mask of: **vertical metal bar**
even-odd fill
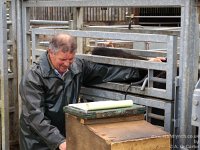
[[[148,71],[148,87],[153,87],[153,81],[151,79],[153,76],[153,71],[154,70],[150,69]]]
[[[167,65],[168,63],[167,68],[167,75],[166,77],[168,82],[166,84],[166,91],[168,92],[167,95],[171,98],[169,99],[173,99],[174,95],[174,93],[170,93],[175,91],[175,78],[177,75],[177,37],[175,36],[169,36],[169,39],[167,43]]]
[[[179,111],[176,115],[176,119],[180,119],[179,120],[178,126],[176,130],[176,134],[181,136],[183,135],[187,137],[188,136],[193,136],[193,129],[191,124],[191,120],[192,96],[196,82],[197,82],[198,68],[199,45],[199,33],[198,24],[197,5],[197,1],[195,0],[185,0],[184,3],[185,3],[181,10],[181,30],[180,51],[180,79],[178,91],[178,106],[175,108]],[[184,149],[191,145],[192,145],[192,138],[177,138],[176,141],[177,146]]]
[[[93,13],[92,18],[92,22],[96,21],[95,20],[96,14],[96,8],[94,7],[92,7]]]
[[[76,26],[78,30],[82,28],[83,26],[83,8],[79,8],[81,7],[75,9],[77,10],[76,13],[77,13],[76,18],[77,22]],[[79,53],[83,53],[83,38],[77,37],[77,52]]]
[[[196,140],[194,141],[197,142],[198,146],[198,150],[200,150],[200,145],[199,147],[200,143],[200,137],[199,139],[200,135],[200,127],[198,127],[198,137],[197,135],[198,139],[194,139]],[[195,141],[197,140],[199,141]]]
[[[18,84],[20,83],[23,72],[23,53],[22,49],[23,51],[22,44],[22,31],[21,26],[22,22],[21,17],[21,8],[22,10],[21,4],[21,0],[17,0],[16,4],[17,6],[17,20],[16,18],[17,22],[16,24],[17,28],[17,40],[16,38],[17,42],[17,56],[18,60],[17,58],[18,74]],[[18,109],[20,115],[21,111],[21,98],[18,94],[19,111]]]
[[[22,29],[23,45],[23,72],[29,67],[30,63],[30,35],[27,34],[29,34],[30,24],[30,15],[29,11],[30,9],[29,7],[25,7],[23,4],[25,3],[22,3]]]
[[[164,112],[165,110],[164,114],[165,118],[164,116],[164,130],[170,133],[173,133],[172,128],[172,123],[173,109],[173,103],[166,103],[165,106]]]
[[[12,122],[14,122],[14,126],[11,127],[14,129],[11,129],[10,133],[12,132],[14,133],[10,136],[15,138],[13,139],[18,141],[18,127],[19,129],[18,123],[19,121],[18,116],[19,116],[18,112],[19,108],[18,101],[18,78],[17,74],[18,70],[17,61],[17,23],[16,25],[17,17],[17,11],[16,7],[17,1],[15,0],[11,0],[10,3],[11,3],[10,14],[10,19],[12,22],[12,26],[10,28],[12,29],[9,35],[9,38],[12,42],[12,46],[9,48],[12,49],[11,54],[13,57],[14,58],[12,62],[11,60],[11,68],[14,75],[13,79],[10,79],[11,85],[9,83],[9,87],[10,86],[14,89],[12,94],[9,94],[9,103],[14,104],[14,113],[10,115],[13,115],[13,119]]]
[[[146,120],[151,123],[152,118],[149,116],[149,113],[152,113],[152,107],[146,107]]]
[[[94,21],[96,22],[100,20],[96,19],[98,18],[98,7],[95,7],[95,15],[96,13]]]
[[[1,0],[0,3],[0,58],[1,56],[0,62],[0,66],[1,70],[0,75],[1,89],[1,122],[2,130],[1,128],[2,148],[4,150],[9,150],[9,109],[8,90],[8,74],[7,55],[7,35],[6,10],[6,0]]]
[[[32,30],[32,62],[35,62],[36,60],[36,45],[37,41],[36,43],[37,38],[36,40],[36,35]]]

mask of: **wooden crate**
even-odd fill
[[[66,135],[67,144],[67,148],[71,150],[129,150],[170,150],[170,134],[151,124],[141,119],[142,119],[141,115],[121,117],[107,118],[99,120],[100,119],[94,119],[90,120],[77,117],[66,113],[66,129],[67,137]]]

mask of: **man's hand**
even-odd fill
[[[64,142],[59,145],[59,150],[67,150],[66,146],[66,142]]]
[[[155,58],[150,58],[149,61],[158,62],[166,62],[166,58],[164,57],[157,57]]]

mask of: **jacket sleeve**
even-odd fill
[[[147,71],[145,70],[132,67],[117,66],[111,65],[94,63],[89,61],[83,60],[84,72],[83,84],[89,85],[94,84],[96,84],[104,82],[135,82],[139,81],[144,78],[144,77],[147,73]]]
[[[60,144],[65,141],[65,137],[62,136],[59,131],[56,127],[51,125],[51,121],[45,116],[45,106],[44,102],[45,92],[45,88],[42,81],[42,77],[35,71],[34,70],[30,70],[22,80],[20,84],[20,93],[22,100],[22,114],[23,118],[26,123],[26,124],[30,126],[30,130],[34,132],[48,145],[50,149],[56,149],[59,145]]]

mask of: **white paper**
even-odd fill
[[[118,108],[125,107],[129,107],[133,106],[133,104],[132,100],[121,100],[117,101],[104,101],[90,102],[84,103],[70,104],[68,105],[79,109],[81,109],[86,111],[90,110],[94,110],[107,109]]]

